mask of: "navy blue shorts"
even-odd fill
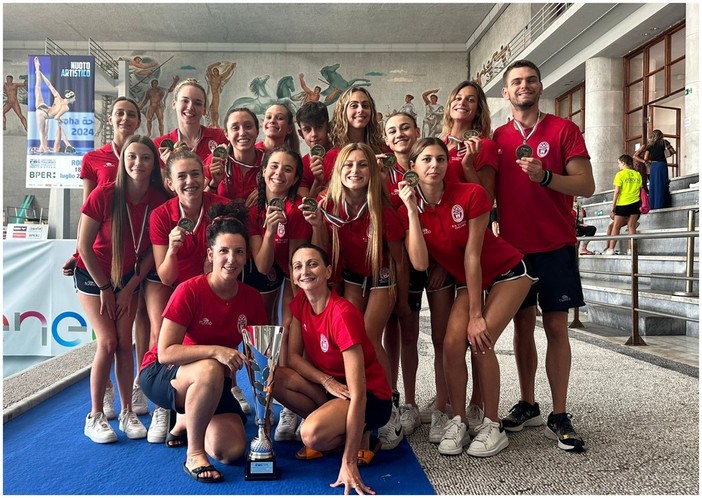
[[[346,269],[343,270],[343,279],[345,283],[357,285],[362,287],[365,295],[366,290],[371,290],[375,288],[384,288],[393,286],[396,282],[390,282],[390,273],[388,268],[381,268],[377,284],[373,284],[373,276],[364,276],[350,271]]]
[[[565,311],[569,309],[584,306],[584,301],[579,271],[577,262],[575,246],[565,246],[558,249],[546,252],[526,254],[523,258],[529,266],[529,274],[540,279],[531,288],[529,293],[522,304],[521,309],[532,306],[538,302],[542,312]]]
[[[148,398],[158,406],[170,409],[182,414],[185,408],[176,406],[176,391],[171,382],[176,376],[179,366],[171,364],[164,365],[156,361],[143,369],[139,375],[139,383],[141,388]],[[234,413],[240,416],[245,426],[247,419],[239,404],[233,396],[231,392],[231,388],[232,382],[230,377],[225,377],[221,396],[217,407],[214,414],[229,413]]]
[[[262,294],[272,293],[278,291],[282,285],[285,278],[284,272],[275,261],[270,271],[267,275],[258,272],[253,258],[249,258],[240,275],[240,279],[245,283],[253,287]]]
[[[640,211],[641,201],[634,202],[636,203],[625,205],[617,205],[614,210],[614,214],[617,216],[628,217],[632,215],[640,215],[641,213]]]
[[[97,284],[94,281],[88,271],[79,267],[75,267],[73,278],[74,280],[74,286],[77,291],[87,295],[96,296],[100,297],[100,291]],[[134,273],[133,271],[128,272],[122,279],[120,288],[112,290],[116,293],[115,294],[119,293],[122,289],[130,280]],[[141,287],[141,283],[135,290],[132,294],[137,294]]]

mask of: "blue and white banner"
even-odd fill
[[[82,158],[84,154],[94,149],[94,114],[95,62],[94,57],[81,55],[69,56],[30,55],[28,78],[28,115],[26,188],[82,188],[82,182],[79,177]]]

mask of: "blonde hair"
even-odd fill
[[[346,188],[341,181],[341,169],[352,152],[360,150],[368,161],[370,174],[367,189],[367,210],[370,219],[369,223],[368,244],[366,254],[366,261],[372,269],[373,285],[378,284],[383,257],[383,234],[382,211],[389,201],[383,189],[383,179],[374,152],[369,145],[362,143],[350,143],[341,149],[335,163],[327,194],[321,201],[320,205],[325,208],[329,202],[333,203],[330,213],[339,217],[341,208],[346,198]],[[339,265],[340,245],[337,227],[332,225],[332,263],[335,268]],[[390,269],[390,282],[395,282],[395,268],[392,258],[388,258]]]
[[[385,151],[381,128],[375,118],[377,113],[375,103],[369,92],[365,88],[354,86],[345,91],[339,99],[334,110],[329,129],[329,137],[333,145],[340,148],[350,143],[349,135],[349,125],[346,113],[352,94],[359,91],[368,97],[370,104],[370,120],[364,131],[364,143],[370,146],[376,155]]]
[[[178,95],[181,89],[186,86],[192,86],[197,88],[203,92],[204,98],[204,105],[207,106],[207,92],[203,86],[194,78],[186,78],[177,84],[174,89],[174,101],[177,101]]]
[[[478,99],[478,109],[475,117],[473,121],[473,129],[478,130],[483,137],[490,138],[491,134],[491,124],[490,113],[485,93],[477,82],[465,80],[456,86],[449,95],[444,110],[442,125],[441,137],[445,137],[450,134],[454,123],[450,115],[451,107],[453,101],[461,90],[466,87],[471,87],[476,91]]]

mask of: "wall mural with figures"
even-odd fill
[[[223,119],[230,108],[248,107],[262,119],[267,108],[275,102],[283,102],[295,111],[306,102],[319,101],[327,104],[331,115],[335,104],[344,91],[353,86],[367,87],[374,99],[380,119],[401,110],[414,115],[424,136],[439,134],[445,100],[450,89],[466,77],[462,53],[437,54],[433,53],[408,54],[404,53],[284,53],[244,53],[158,52],[111,52],[113,58],[128,62],[130,95],[140,106],[142,121],[139,133],[154,137],[167,133],[177,125],[172,108],[173,91],[178,82],[186,78],[196,78],[207,91],[207,109],[203,124],[214,127],[224,127]],[[26,79],[22,79],[23,72],[17,70],[7,71],[4,87],[4,134],[25,135],[26,97]],[[20,61],[28,53],[18,50],[5,51],[6,68],[8,59]],[[100,131],[105,124],[103,115],[96,117],[96,147],[100,142]],[[101,112],[101,94],[96,96],[96,114]]]

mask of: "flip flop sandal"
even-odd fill
[[[182,434],[174,435],[169,431],[166,436],[165,445],[169,448],[173,448],[182,447],[187,445],[187,433],[185,430]]]
[[[299,460],[312,460],[321,458],[325,456],[324,453],[311,449],[305,446],[301,448],[295,453],[295,458]]]
[[[375,437],[371,437],[370,442],[370,449],[366,450],[359,450],[357,456],[357,467],[364,467],[370,465],[375,455],[380,451],[381,447],[381,443],[379,439]]]
[[[205,483],[215,483],[223,481],[223,477],[220,471],[213,466],[214,465],[201,466],[191,470],[187,466],[184,461],[183,468],[184,472],[193,479],[198,482]],[[217,477],[201,477],[201,473],[202,474],[209,471],[215,471],[220,475]]]

